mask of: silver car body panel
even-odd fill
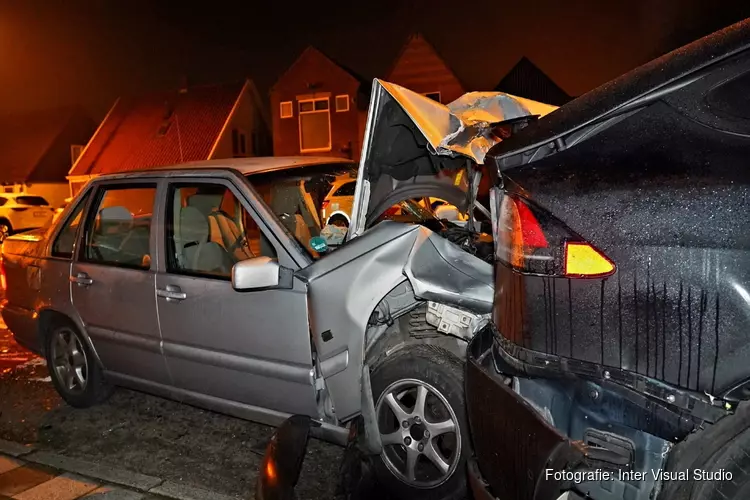
[[[322,364],[343,352],[348,352],[348,366],[341,372],[331,375],[326,379],[335,407],[337,417],[343,421],[360,411],[361,369],[364,359],[364,341],[370,316],[380,301],[392,290],[406,279],[410,281],[417,299],[434,301],[471,311],[476,314],[486,314],[491,311],[494,287],[492,266],[473,256],[424,227],[385,221],[379,224],[325,258],[298,272],[298,276],[307,282],[313,340]]]
[[[348,240],[358,236],[365,230],[368,210],[380,200],[377,193],[372,200],[372,172],[375,162],[388,165],[389,169],[407,171],[415,166],[405,160],[398,147],[391,143],[384,144],[373,139],[387,127],[408,125],[418,131],[424,140],[429,154],[436,158],[453,159],[458,161],[433,162],[433,167],[439,164],[445,168],[455,168],[463,166],[466,160],[481,165],[488,150],[502,139],[493,134],[493,128],[499,123],[532,116],[543,116],[553,111],[558,107],[500,92],[470,92],[445,106],[425,96],[395,84],[374,79],[358,174]],[[414,177],[435,177],[435,173],[422,171]],[[394,103],[403,113],[394,113],[393,108]],[[399,182],[395,181],[385,191],[397,186]],[[443,179],[449,186],[454,179]],[[378,142],[376,151],[372,145]]]

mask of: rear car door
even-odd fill
[[[155,253],[155,233],[158,223],[154,218],[158,184],[153,180],[102,183],[96,189],[85,222],[76,258],[72,265],[70,278],[72,301],[90,337],[106,371],[129,382],[147,382],[167,385],[171,382],[161,350],[155,296],[156,259],[150,259]]]
[[[246,292],[234,291],[231,281],[232,266],[238,262],[262,256],[277,259],[282,266],[290,266],[291,260],[284,248],[259,218],[242,191],[228,179],[190,178],[172,182],[168,185],[165,212],[164,250],[159,252],[164,258],[157,276],[157,302],[165,356],[176,386],[185,390],[184,396],[197,398],[204,403],[211,397],[291,413],[315,415],[316,409],[305,285],[296,280],[292,289],[262,289]]]

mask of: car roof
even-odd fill
[[[750,19],[732,25],[662,56],[588,92],[566,104],[510,138],[499,143],[488,152],[488,157],[503,158],[547,144],[562,136],[613,114],[647,94],[670,85],[702,69],[750,48]]]
[[[238,171],[243,175],[255,174],[291,168],[330,164],[336,164],[356,166],[355,162],[349,159],[333,157],[291,156],[287,157],[257,157],[224,159],[190,162],[174,165],[102,175],[97,177],[97,180],[122,177],[145,176],[190,170],[232,169]]]

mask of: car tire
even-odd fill
[[[693,433],[675,447],[670,454],[666,470],[672,474],[687,471],[689,475],[689,481],[672,480],[663,482],[659,500],[742,500],[750,498],[750,476],[746,473],[750,468],[750,430],[747,423],[750,416],[750,405],[745,403],[740,405],[734,415],[725,417],[714,424],[698,430]],[[711,476],[695,480],[693,474],[702,471]]]
[[[347,228],[349,227],[349,221],[343,215],[338,214],[331,216],[328,220],[327,224]]]
[[[114,387],[105,379],[100,366],[88,344],[74,324],[67,320],[55,320],[45,335],[45,356],[49,373],[54,386],[57,391],[65,402],[76,408],[86,408],[105,401],[111,394]]]
[[[371,379],[377,417],[383,448],[381,455],[373,460],[375,473],[379,483],[397,498],[434,499],[448,500],[464,498],[467,493],[465,462],[472,452],[464,402],[464,364],[455,356],[446,350],[430,344],[408,344],[387,355],[373,369]]]

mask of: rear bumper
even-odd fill
[[[0,305],[2,318],[6,325],[13,335],[17,343],[37,354],[42,355],[42,348],[38,333],[38,316],[35,311],[11,305],[4,301]]]
[[[504,376],[495,370],[490,356],[483,356],[494,341],[492,329],[487,327],[474,337],[469,349],[466,380],[466,396],[468,412],[477,461],[475,473],[469,467],[469,477],[476,497],[480,499],[483,490],[491,498],[527,500],[544,500],[555,499],[571,485],[546,477],[546,469],[558,471],[573,469],[585,459],[581,448],[551,426],[522,398],[504,382]]]

